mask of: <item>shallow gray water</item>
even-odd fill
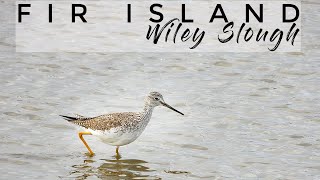
[[[1,123],[0,130],[0,179],[173,179],[320,179],[320,96],[319,25],[319,4],[309,1],[303,3],[303,53],[207,53],[197,54],[177,53],[161,54],[115,53],[108,54],[98,53],[13,53],[11,45],[6,43],[10,37],[1,37],[0,74],[1,89],[0,100]],[[162,107],[156,108],[150,123],[139,139],[130,145],[120,148],[122,159],[115,159],[115,147],[104,144],[94,137],[85,137],[96,155],[92,158],[86,155],[86,149],[78,138],[76,129],[57,115],[77,113],[87,116],[92,116],[110,112],[139,111],[143,105],[144,96],[151,91],[160,91],[167,102],[187,115],[182,116]]]

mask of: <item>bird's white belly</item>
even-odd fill
[[[139,130],[128,132],[119,131],[118,129],[111,129],[107,131],[94,131],[89,129],[90,132],[94,135],[100,138],[103,143],[104,141],[104,143],[116,146],[121,146],[126,145],[136,140],[141,134],[143,130]]]

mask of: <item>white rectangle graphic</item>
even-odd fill
[[[266,52],[270,51],[277,52],[301,52],[301,3],[297,1],[190,1],[183,2],[179,1],[91,1],[62,1],[48,2],[38,1],[16,2],[16,52],[23,52]]]

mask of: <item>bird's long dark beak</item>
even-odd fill
[[[185,115],[183,113],[179,111],[167,104],[168,103],[162,102],[160,101],[161,104],[166,107],[182,115]]]

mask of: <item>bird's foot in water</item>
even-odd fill
[[[116,155],[112,156],[117,160],[121,159],[123,157],[119,154],[121,153],[116,153]]]
[[[96,155],[93,153],[88,152],[84,154],[87,155],[85,156],[92,157]]]

